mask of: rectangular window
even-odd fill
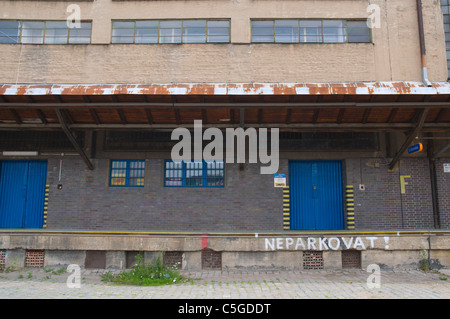
[[[144,187],[145,167],[145,160],[111,160],[110,174],[109,185],[116,187]]]
[[[149,44],[166,43],[228,43],[230,40],[230,20],[206,20],[156,20],[134,21],[112,21],[112,43],[145,43]]]
[[[4,21],[0,21],[0,43],[12,43],[35,44],[89,44],[91,40],[91,22],[81,22],[80,25],[69,28],[66,21]]]
[[[305,43],[322,43],[323,41],[322,26],[322,21],[320,20],[305,20],[299,22],[300,30],[300,42]]]
[[[344,43],[348,42],[359,43],[368,43],[371,41],[369,28],[365,20],[296,20],[252,20],[251,24],[252,32],[252,43]]]
[[[361,42],[370,42],[370,31],[367,25],[367,21],[347,21],[347,30],[348,42],[354,43]]]
[[[188,20],[190,21],[185,21],[183,24],[183,43],[206,43],[206,20]]]
[[[282,43],[294,43],[299,42],[299,21],[297,20],[276,20],[275,23],[275,42]]]
[[[136,21],[135,24],[135,43],[158,43],[158,21]],[[130,31],[129,34],[131,34],[131,39],[133,39],[133,35]],[[128,38],[130,39],[129,35]]]
[[[159,25],[159,43],[181,43],[182,25],[182,21],[161,21]]]
[[[65,21],[61,22],[62,21],[50,21],[46,23],[45,33],[45,37],[44,42],[47,44],[63,44],[67,43],[68,33],[69,30]]]
[[[346,35],[346,21],[340,20],[324,20],[323,23],[323,42],[326,43],[342,43],[347,42]]]
[[[274,42],[275,31],[274,28],[274,21],[252,21],[252,42]]]
[[[90,22],[81,22],[79,26],[79,28],[75,27],[71,28],[68,28],[68,43],[71,44],[89,44],[91,41],[91,35],[92,23]]]
[[[165,179],[164,184],[167,187],[224,187],[224,161],[192,161],[190,162],[166,160],[164,172]]]
[[[0,21],[0,43],[6,43],[10,44],[19,43],[20,39],[20,22],[18,21]]]
[[[21,30],[22,28],[21,37],[21,43],[30,44],[43,44],[44,42],[44,38],[45,22],[25,21],[21,23]]]

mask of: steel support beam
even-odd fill
[[[268,109],[287,108],[308,108],[312,109],[325,108],[333,108],[337,109],[348,108],[414,108],[420,109],[429,108],[450,108],[450,102],[385,102],[363,103],[350,102],[344,103],[335,102],[325,103],[275,103],[270,102],[242,103],[238,102],[230,103],[163,103],[153,102],[149,103],[145,102],[116,102],[94,103],[2,103],[0,105],[1,108],[10,109],[63,109],[107,108],[114,109],[120,108],[125,109],[139,109],[143,108],[162,109],[172,108],[179,109],[199,109],[206,108],[210,109],[231,108],[243,109],[250,108],[264,108]]]
[[[245,125],[245,111],[244,109],[240,109],[240,127],[244,127]]]
[[[345,131],[349,132],[354,131],[379,132],[394,131],[406,132],[410,131],[417,126],[411,123],[372,123],[368,124],[354,123],[322,123],[318,124],[306,123],[279,123],[247,124],[243,123],[243,127],[266,128],[274,128],[300,130],[328,130]],[[172,124],[72,124],[66,126],[72,130],[131,130],[174,129],[179,127],[194,128],[194,124],[186,124],[182,125]],[[61,125],[56,123],[38,124],[32,124],[0,123],[0,130],[61,130]],[[450,129],[450,123],[443,123],[437,124],[431,123],[427,123],[422,126],[422,132],[448,132]],[[212,127],[223,128],[234,128],[241,127],[240,123],[229,124],[215,123],[202,124],[206,128]]]
[[[67,125],[67,124],[62,114],[61,110],[57,109],[55,111],[56,113],[62,129],[76,150],[80,155],[89,169],[93,171],[94,167],[92,163],[82,148],[78,143],[76,139]]]
[[[432,198],[433,212],[433,216],[435,230],[440,228],[440,210],[439,203],[438,186],[436,168],[436,161],[433,155],[434,151],[434,141],[430,140],[427,145],[427,156],[429,160],[430,175],[431,189]],[[430,136],[431,138],[431,134],[427,134]]]
[[[389,169],[392,170],[398,161],[412,142],[416,137],[418,132],[420,132],[423,127],[428,113],[428,109],[423,109],[419,111],[418,112],[418,120],[414,128],[409,133],[405,141],[396,154],[389,165]]]
[[[441,149],[432,156],[432,158],[433,160],[440,156],[443,153],[449,149],[450,149],[450,143],[449,143]]]

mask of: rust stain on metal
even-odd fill
[[[187,91],[188,89],[188,94],[197,95],[214,95],[215,91],[215,87],[212,85],[204,84],[206,85],[198,84],[194,84],[189,87],[186,87]]]
[[[275,86],[274,87],[274,95],[296,95],[296,87],[298,86],[291,86],[277,85]]]
[[[392,88],[393,88],[400,94],[410,94],[412,89],[403,82],[392,82]]]

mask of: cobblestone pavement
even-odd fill
[[[0,273],[0,299],[147,299],[308,299],[370,299],[402,299],[407,298],[450,299],[450,278],[449,273],[437,272],[425,272],[418,270],[387,271],[381,270],[380,288],[369,288],[367,284],[368,278],[371,274],[363,270],[351,270],[327,271],[323,270],[299,271],[218,271],[182,272],[183,276],[193,279],[188,282],[167,286],[149,287],[117,285],[102,282],[100,274],[105,270],[81,270],[81,284],[79,288],[69,288],[66,283],[71,273],[47,269],[26,269]]]

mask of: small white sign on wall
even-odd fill
[[[445,163],[443,164],[444,172],[445,173],[450,173],[450,163]]]
[[[286,174],[284,173],[278,173],[274,174],[274,187],[286,187]]]

